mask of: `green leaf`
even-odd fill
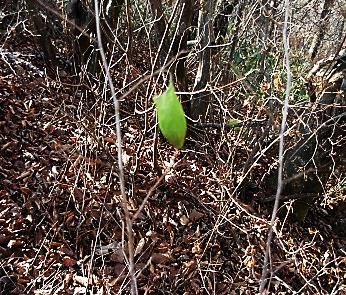
[[[240,132],[241,128],[238,126],[240,126],[242,121],[237,119],[229,119],[227,122],[230,126],[234,128],[233,130],[236,132]]]
[[[158,119],[159,127],[162,133],[169,143],[173,146],[179,149],[183,146],[186,135],[187,127],[184,111],[182,106],[175,92],[175,88],[173,83],[171,79],[168,89],[162,94],[158,96],[153,99],[156,106],[157,115]]]
[[[228,122],[229,125],[233,127],[239,126],[238,125],[242,122],[240,120],[236,119],[229,119]]]

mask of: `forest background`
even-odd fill
[[[188,0],[167,1],[117,0],[101,1],[3,0],[0,7],[0,294],[329,294],[346,294],[346,217],[345,177],[346,33],[346,7],[344,1]],[[179,150],[171,146],[159,132],[153,99],[166,90],[171,76],[188,123],[185,145]]]

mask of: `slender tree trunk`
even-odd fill
[[[93,37],[96,36],[95,16],[93,3],[90,3],[86,0],[70,0],[67,6],[67,14],[70,19],[74,20],[76,27],[74,31],[76,40],[75,49],[75,57],[79,66],[85,66],[88,73],[93,75],[99,72],[101,68],[99,64],[99,59],[98,54],[95,50],[97,45]],[[114,44],[114,39],[113,32],[115,32],[120,13],[125,0],[116,0],[113,4],[107,11],[107,1],[103,1],[100,10],[100,16],[103,48],[105,49],[107,55],[109,55],[109,48],[111,44]],[[79,31],[83,28],[83,32]]]
[[[222,0],[221,1],[219,0],[219,3],[217,3],[217,14],[215,18],[213,29],[214,31],[215,43],[219,45],[222,44],[225,40],[228,30],[230,15],[232,14],[235,7],[237,1]]]
[[[236,20],[235,29],[233,35],[231,39],[231,44],[229,54],[229,59],[232,61],[234,58],[235,50],[237,47],[239,40],[239,33],[241,28],[242,18],[244,12],[245,6],[246,5],[245,1],[240,1],[240,2],[237,7],[236,12]]]
[[[325,0],[324,2],[322,11],[320,17],[320,25],[317,34],[316,34],[309,51],[311,61],[315,59],[321,46],[323,40],[328,26],[330,15],[330,11],[335,1],[331,0]]]
[[[152,13],[155,21],[155,28],[156,34],[155,39],[157,48],[158,48],[162,41],[162,47],[159,53],[158,62],[159,60],[159,67],[163,66],[164,61],[168,53],[169,49],[169,43],[164,40],[163,40],[167,24],[163,10],[162,3],[160,0],[150,0],[150,4]]]
[[[173,42],[172,51],[173,56],[180,54],[177,62],[175,66],[175,71],[178,89],[179,91],[184,92],[188,92],[188,86],[187,73],[185,64],[187,56],[187,44],[189,33],[189,28],[191,24],[194,4],[193,0],[182,0],[181,6],[183,11],[182,12],[181,21],[177,24],[177,28],[178,32]],[[183,106],[185,114],[189,117],[191,117],[191,106],[189,97],[186,95],[180,95]]]
[[[195,84],[194,91],[199,92],[194,95],[191,105],[192,114],[191,115],[194,120],[198,120],[205,121],[208,107],[210,103],[210,97],[207,91],[203,91],[206,87],[208,82],[210,81],[211,61],[211,48],[208,46],[214,41],[213,34],[212,21],[213,5],[212,0],[201,0],[201,9],[199,15],[198,32],[198,36],[200,39],[200,51],[198,55],[199,62],[198,67],[197,75],[195,80]]]
[[[36,34],[35,40],[42,51],[44,60],[51,73],[54,73],[54,67],[56,60],[56,51],[54,46],[53,46],[50,32],[52,31],[49,26],[50,26],[49,21],[45,20],[40,13],[40,9],[44,9],[45,8],[40,6],[35,0],[27,0],[27,4],[31,14],[32,14],[31,18]]]
[[[258,82],[261,82],[266,76],[268,82],[270,79],[270,74],[266,69],[266,62],[268,54],[271,52],[273,43],[269,41],[272,37],[275,26],[276,21],[274,17],[276,11],[278,7],[278,2],[275,0],[270,3],[270,5],[268,1],[264,0],[263,6],[263,10],[261,18],[262,22],[261,21],[261,26],[263,29],[261,32],[263,44],[265,44],[261,52],[261,57],[258,63],[259,73]]]

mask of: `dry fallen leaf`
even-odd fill
[[[71,267],[77,264],[77,261],[74,259],[68,257],[64,257],[66,258],[63,258],[63,265],[69,267]]]
[[[146,241],[145,242],[145,238],[142,238],[138,243],[134,253],[134,256],[136,256],[142,252],[144,246]]]
[[[168,263],[170,260],[171,262],[171,257],[167,254],[157,253],[153,253],[151,259],[152,257],[152,263],[156,264],[160,264],[164,265]]]
[[[189,219],[192,221],[197,221],[203,217],[204,217],[204,214],[200,212],[195,209],[193,209],[189,215]]]
[[[186,225],[190,222],[189,218],[185,215],[182,215],[180,218],[180,224],[182,225]]]
[[[192,253],[197,254],[198,254],[202,253],[202,249],[200,244],[199,242],[195,242],[192,248]]]

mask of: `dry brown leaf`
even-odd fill
[[[193,209],[189,215],[189,219],[192,221],[197,221],[203,217],[204,217],[204,214],[200,212],[195,209]]]
[[[145,238],[142,238],[138,243],[134,253],[134,256],[136,256],[142,252],[144,246],[146,241],[145,242]]]
[[[200,244],[199,242],[195,242],[192,248],[192,253],[196,254],[200,254],[202,253],[202,249]]]
[[[190,222],[189,218],[185,215],[182,215],[180,218],[180,224],[182,225],[186,225]]]
[[[117,144],[116,143],[115,139],[112,137],[104,137],[104,141],[113,145]]]
[[[152,256],[152,263],[156,264],[160,264],[164,265],[171,261],[171,257],[167,254],[157,253],[153,253]]]
[[[64,257],[66,258],[63,258],[63,265],[69,267],[71,267],[77,264],[77,261],[74,259],[68,257]]]

